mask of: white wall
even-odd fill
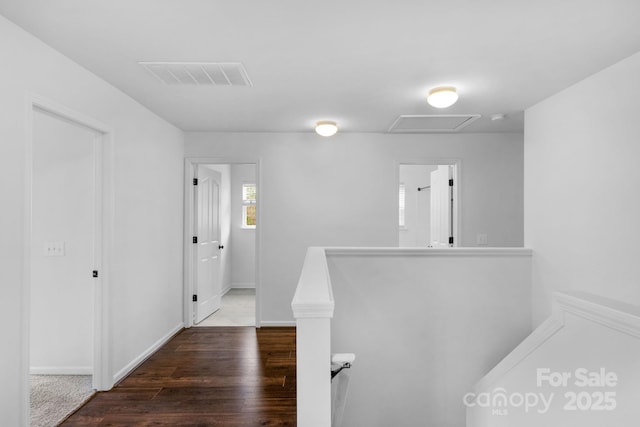
[[[531,252],[524,249],[399,249],[391,250],[328,250],[327,257],[336,309],[331,324],[332,353],[356,353],[356,360],[349,372],[350,380],[344,416],[343,426],[418,426],[459,427],[465,425],[465,410],[462,397],[494,366],[530,333],[530,274]]]
[[[33,187],[31,276],[30,365],[32,373],[57,374],[91,374],[93,363],[93,280],[90,273],[96,268],[93,262],[94,176],[94,146],[96,134],[90,130],[44,113],[36,112],[34,116],[33,161]],[[61,241],[64,245],[64,256],[45,256],[44,244]]]
[[[182,270],[183,134],[116,89],[44,44],[5,19],[0,17],[0,108],[0,195],[3,207],[0,211],[0,234],[3,240],[0,251],[0,322],[3,341],[0,352],[0,420],[3,425],[17,426],[26,423],[20,416],[22,390],[21,368],[27,361],[23,349],[21,300],[23,279],[25,225],[25,141],[27,119],[26,92],[32,92],[100,121],[114,129],[114,145],[113,200],[114,206],[112,266],[109,296],[111,363],[114,374],[124,369],[147,349],[182,324]]]
[[[397,135],[341,133],[329,139],[320,137],[311,132],[295,134],[259,133],[187,133],[185,149],[187,157],[198,157],[244,159],[248,162],[260,161],[260,252],[261,320],[265,322],[292,321],[290,303],[299,277],[307,246],[398,246],[397,164],[413,162],[429,163],[429,159],[456,158],[461,160],[460,179],[462,227],[462,246],[475,245],[475,234],[488,233],[491,244],[497,246],[523,246],[522,155],[522,134]]]
[[[551,293],[556,290],[580,290],[640,305],[640,252],[637,243],[640,239],[640,193],[637,188],[640,177],[637,161],[640,156],[640,121],[637,116],[640,96],[640,54],[636,54],[526,110],[525,118],[525,245],[535,250],[533,273],[534,323],[539,323],[550,314]]]
[[[203,166],[220,173],[221,177],[220,188],[220,234],[221,244],[224,248],[220,253],[221,262],[220,263],[220,269],[221,289],[223,294],[229,290],[231,286],[232,276],[232,257],[230,253],[232,247],[231,240],[231,167],[229,164],[212,165]]]
[[[255,253],[256,229],[250,229],[242,228],[242,185],[248,183],[256,183],[256,166],[253,164],[233,164],[231,168],[232,183],[231,188],[231,211],[232,235],[231,239],[232,269],[232,287],[237,288],[255,288]]]
[[[437,169],[437,165],[400,165],[399,178],[401,183],[405,183],[405,227],[400,229],[399,234],[399,247],[426,247],[430,245],[430,189],[416,190],[420,187],[430,186],[430,172]]]
[[[640,307],[625,304],[580,292],[561,294],[558,311],[544,323],[470,392],[466,399],[470,404],[467,414],[467,427],[505,427],[572,426],[588,427],[637,425],[640,414],[638,399],[640,395]],[[591,383],[585,383],[584,378],[588,378]],[[527,403],[522,404],[521,395]]]

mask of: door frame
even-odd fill
[[[109,300],[108,295],[110,275],[110,256],[112,252],[113,208],[113,129],[93,118],[55,102],[32,93],[26,93],[25,128],[24,222],[23,233],[23,273],[21,299],[22,314],[21,321],[21,364],[20,371],[22,388],[21,409],[23,425],[28,425],[30,406],[30,344],[31,286],[31,254],[34,249],[31,245],[32,200],[33,178],[34,114],[41,112],[89,129],[96,132],[94,158],[94,226],[93,247],[95,268],[99,271],[99,277],[93,280],[93,387],[97,390],[109,390],[113,385],[109,355]]]
[[[456,158],[412,158],[408,159],[396,160],[395,165],[395,183],[393,195],[393,202],[396,207],[395,225],[398,232],[396,241],[400,242],[400,235],[401,231],[398,225],[397,209],[398,201],[398,190],[400,182],[400,165],[449,165],[454,167],[452,172],[454,181],[453,194],[454,201],[453,212],[453,227],[454,247],[458,247],[462,246],[462,190],[462,159]]]
[[[261,327],[261,238],[261,206],[260,202],[262,189],[261,182],[261,159],[248,157],[224,157],[220,158],[200,157],[186,157],[184,171],[184,243],[183,250],[184,258],[183,263],[184,267],[183,284],[184,292],[183,297],[184,305],[183,309],[184,317],[184,324],[187,329],[194,326],[193,318],[194,310],[192,299],[194,292],[194,285],[195,274],[194,267],[195,253],[192,238],[194,227],[195,201],[192,181],[195,175],[196,166],[208,164],[227,164],[231,165],[238,164],[254,164],[256,168],[256,186],[257,190],[256,199],[257,208],[256,213],[255,256],[255,287],[256,291],[255,310],[256,329]]]

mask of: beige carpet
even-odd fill
[[[83,375],[30,375],[31,427],[55,427],[71,413],[89,399],[94,393],[92,386],[92,377]]]
[[[222,297],[221,309],[217,311],[207,318],[195,326],[255,326],[255,289],[232,289]]]

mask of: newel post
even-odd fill
[[[323,248],[308,248],[301,276],[292,303],[293,314],[296,320],[297,358],[297,425],[301,427],[331,427],[331,381],[330,377],[331,363],[331,320],[333,316],[334,304],[325,251]]]

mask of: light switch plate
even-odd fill
[[[65,256],[65,242],[61,241],[56,242],[46,242],[44,245],[44,256],[51,257],[60,257]]]

